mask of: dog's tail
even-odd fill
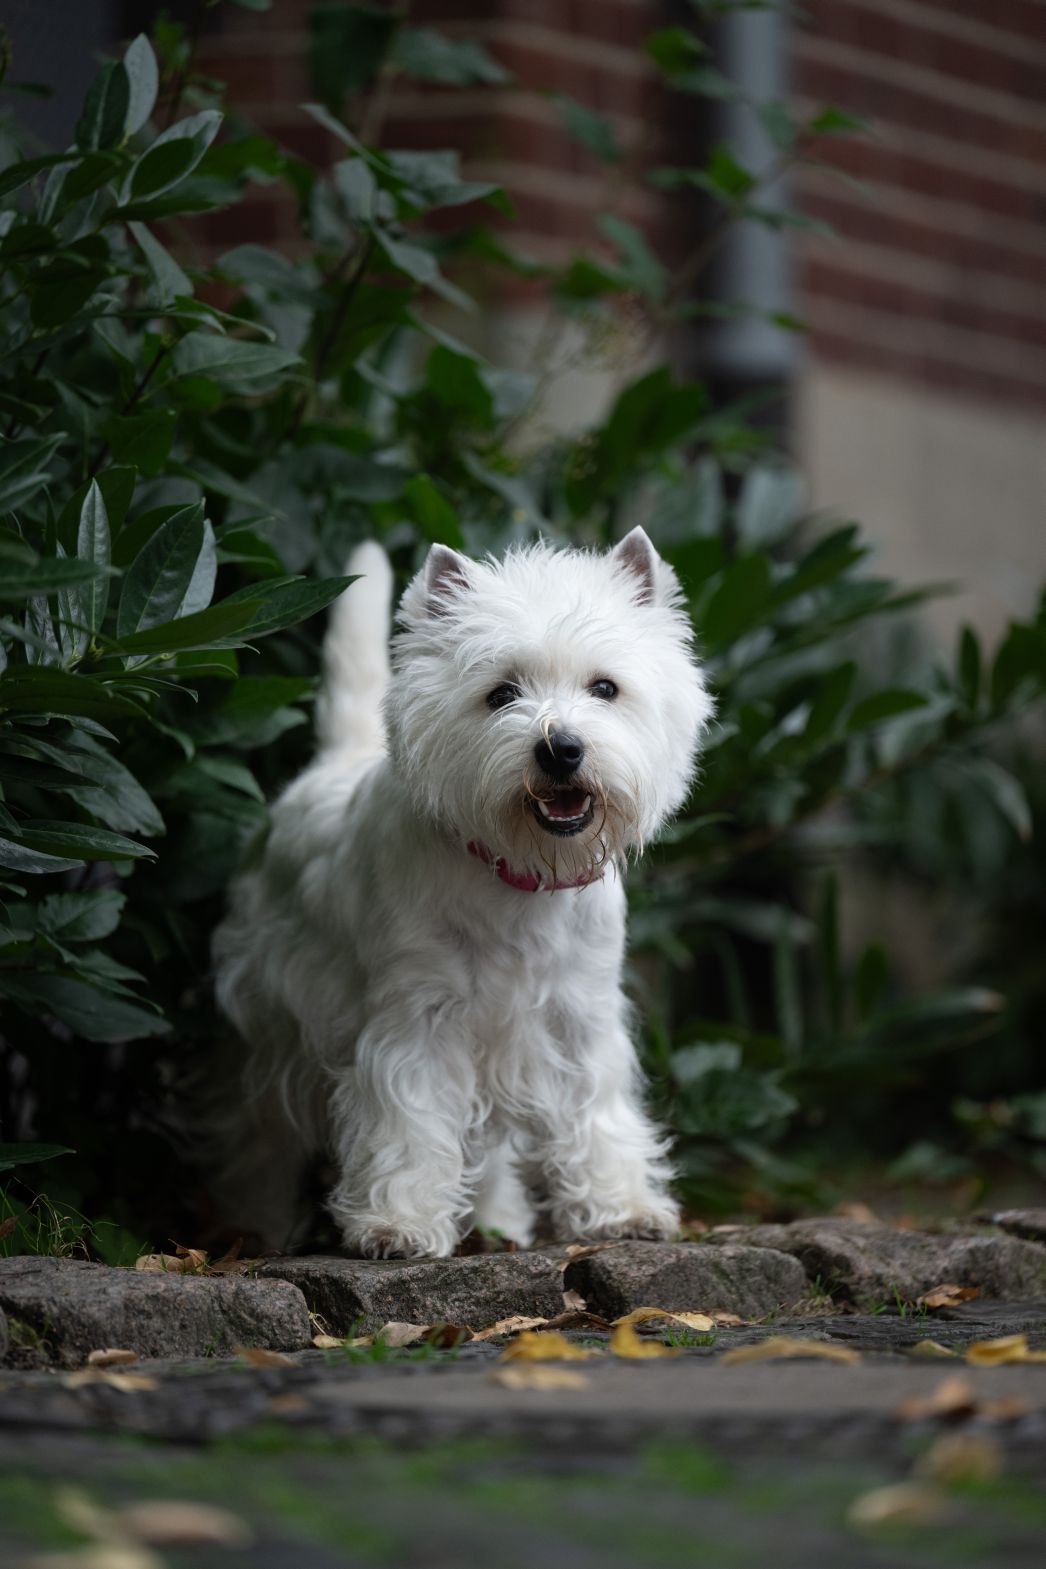
[[[317,705],[317,736],[321,749],[346,747],[365,752],[382,752],[386,741],[381,707],[389,676],[389,644],[393,579],[388,557],[377,542],[367,542],[354,549],[346,568],[347,573],[361,578],[349,587],[332,608],[323,648],[324,682]]]

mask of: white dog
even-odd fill
[[[222,1198],[227,1217],[285,1246],[299,1217],[302,1174],[319,1150],[334,1154],[339,1174],[328,1204],[348,1249],[369,1256],[447,1256],[473,1224],[527,1244],[536,1224],[560,1237],[664,1236],[678,1225],[664,1140],[645,1115],[621,975],[626,930],[622,862],[649,840],[685,797],[700,735],[711,712],[675,575],[638,527],[609,554],[557,550],[540,543],[479,564],[437,544],[404,595],[389,668],[390,566],[378,545],[361,546],[348,569],[364,576],[335,609],[327,638],[317,760],[277,800],[265,849],[233,887],[230,913],[214,939],[220,1004],[249,1048],[241,1110],[224,1138],[236,1151]]]

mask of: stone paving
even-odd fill
[[[906,1476],[912,1455],[944,1434],[984,1445],[1014,1486],[1035,1488],[1046,1471],[1046,1361],[981,1367],[963,1359],[971,1344],[1022,1334],[1031,1350],[1046,1350],[1046,1235],[1034,1211],[971,1227],[919,1233],[835,1218],[724,1230],[701,1242],[620,1244],[479,1255],[452,1260],[379,1262],[313,1257],[268,1260],[247,1276],[159,1275],[62,1260],[0,1260],[0,1469],[0,1561],[5,1543],[3,1477],[18,1479],[12,1509],[44,1483],[105,1474],[123,1439],[144,1438],[183,1458],[199,1446],[264,1443],[288,1457],[331,1443],[362,1465],[360,1444],[386,1444],[397,1454],[448,1452],[461,1444],[518,1445],[523,1471],[540,1455],[571,1469],[584,1456],[602,1477],[622,1466],[633,1481],[659,1445],[680,1456],[714,1455],[738,1477],[757,1463],[807,1480],[819,1466],[876,1467],[881,1480]],[[506,1387],[500,1376],[511,1334],[445,1349],[314,1348],[314,1335],[364,1338],[388,1323],[467,1325],[477,1331],[511,1315],[554,1319],[568,1310],[568,1343],[589,1358],[550,1365],[572,1376],[564,1387]],[[702,1333],[663,1323],[640,1326],[641,1345],[668,1342],[675,1356],[627,1361],[611,1353],[601,1322],[644,1306],[721,1315],[713,1331]],[[366,1555],[331,1557],[317,1546],[281,1549],[275,1523],[256,1562],[312,1567],[371,1561]],[[810,1346],[811,1358],[736,1363],[726,1354],[783,1335]],[[1038,1561],[1014,1518],[992,1565]],[[877,1556],[849,1537],[832,1562],[857,1566],[929,1561]],[[784,1491],[781,1506],[800,1561],[818,1547]],[[929,1309],[914,1299],[947,1283],[982,1294]],[[138,1353],[126,1366],[84,1368],[89,1352],[107,1346]],[[447,1565],[485,1561],[461,1556],[464,1519],[447,1536]],[[911,1403],[933,1401],[948,1378],[961,1380],[958,1394],[921,1414]],[[812,1359],[824,1347],[859,1354],[841,1363]],[[413,1542],[408,1562],[442,1564]],[[604,1549],[605,1565],[645,1562]],[[535,1538],[551,1564],[565,1557]],[[168,1560],[154,1557],[127,1569],[152,1569]],[[589,1562],[576,1541],[571,1564]],[[669,1549],[652,1562],[675,1562]]]

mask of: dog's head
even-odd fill
[[[511,550],[503,561],[474,562],[443,546],[435,546],[401,602],[387,712],[392,757],[420,810],[466,841],[475,841],[516,870],[566,882],[586,878],[618,855],[638,851],[685,798],[698,741],[713,708],[691,649],[691,629],[676,577],[638,527],[608,554],[554,549],[544,544]]]

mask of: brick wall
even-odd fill
[[[792,76],[799,104],[836,103],[873,121],[872,136],[827,145],[825,159],[863,184],[861,191],[823,173],[803,172],[795,182],[798,204],[837,227],[839,240],[798,239],[798,313],[810,324],[813,361],[861,367],[980,399],[1046,407],[1046,0],[803,0],[807,20],[792,33]],[[560,91],[615,117],[622,141],[636,163],[664,158],[669,138],[697,140],[696,121],[671,124],[668,107],[640,51],[643,36],[672,17],[660,0],[414,0],[410,21],[480,38],[517,79],[509,88],[400,87],[386,104],[385,135],[389,145],[461,148],[472,174],[501,181],[517,204],[514,236],[521,250],[556,261],[594,240],[593,216],[612,201],[620,214],[644,226],[661,250],[683,240],[673,210],[653,191],[616,192],[598,162],[565,133],[547,91]],[[297,107],[310,95],[305,62],[309,0],[278,0],[269,14],[221,7],[201,53],[200,67],[228,81],[231,103],[293,150],[319,161],[332,156],[331,142]],[[294,230],[285,196],[264,190],[213,224],[208,238],[223,246],[248,237],[290,246]]]
[[[873,121],[873,136],[832,146],[827,159],[867,187],[862,193],[822,174],[806,173],[797,181],[797,194],[807,211],[836,225],[840,241],[801,245],[801,311],[812,326],[811,350],[818,359],[861,366],[988,401],[1046,407],[1046,4],[1036,0],[803,0],[809,20],[795,36],[795,82],[801,99],[839,103]]]

